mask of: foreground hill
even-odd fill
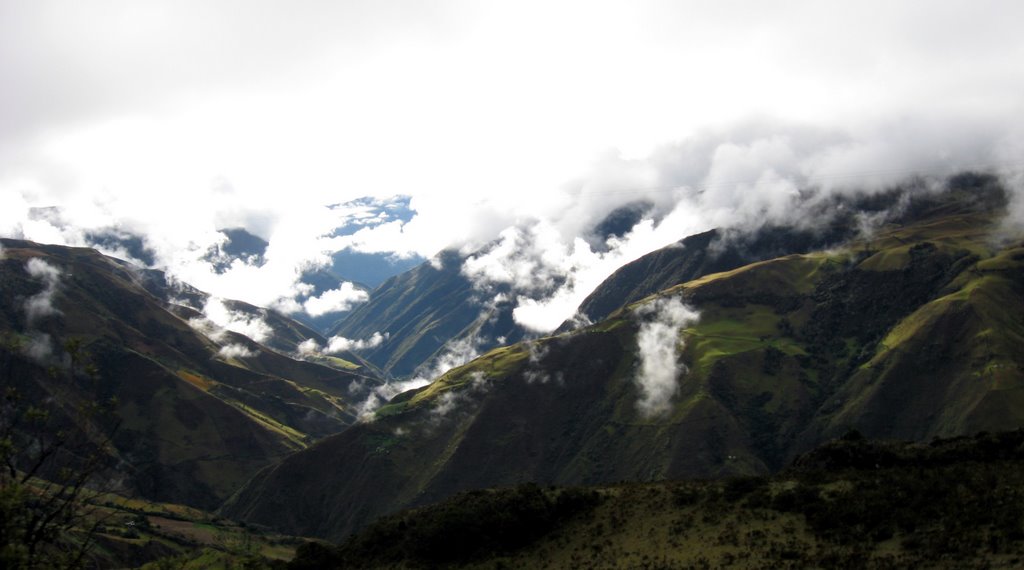
[[[114,416],[119,423],[107,461],[110,478],[122,492],[137,492],[146,498],[211,508],[219,504],[258,469],[306,445],[316,438],[340,431],[355,420],[354,399],[378,382],[371,374],[295,360],[246,337],[202,322],[196,310],[167,302],[172,296],[183,295],[180,304],[201,293],[184,286],[171,292],[158,274],[139,270],[89,249],[70,248],[4,239],[0,267],[0,370],[4,387],[16,389],[29,402],[53,406],[54,434],[60,429],[87,431],[74,411],[87,402],[116,397]],[[267,342],[288,349],[311,331],[278,315],[261,312],[270,333]],[[257,308],[228,303],[243,317]]]
[[[929,195],[910,223],[892,225],[843,248],[774,258],[680,284],[618,311],[604,321],[576,332],[495,350],[419,390],[403,394],[378,411],[376,420],[325,440],[260,473],[222,509],[227,516],[274,526],[291,533],[340,539],[385,513],[442,499],[463,490],[529,482],[566,485],[761,474],[777,470],[798,454],[853,427],[872,437],[916,440],[1019,427],[1024,411],[1024,320],[1024,242],[996,240],[1003,201],[998,188],[953,187],[940,201]]]
[[[302,547],[288,568],[416,568],[420,567],[507,568],[1015,568],[1024,563],[1024,527],[1019,515],[1024,506],[1024,432],[1016,431],[911,444],[867,441],[852,433],[798,458],[792,467],[770,478],[752,477],[713,481],[689,481],[582,488],[542,488],[532,485],[463,493],[441,503],[384,518],[334,549],[312,544]]]

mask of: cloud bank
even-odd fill
[[[798,1],[775,5],[728,2],[431,2],[308,2],[299,7],[255,0],[242,11],[230,3],[106,0],[88,4],[48,0],[0,7],[0,197],[0,235],[68,245],[96,245],[96,232],[141,236],[156,266],[211,294],[290,312],[338,309],[360,300],[351,285],[314,295],[302,273],[331,266],[330,254],[344,250],[429,258],[446,247],[477,253],[467,273],[481,285],[512,284],[516,321],[535,333],[548,331],[567,319],[590,290],[621,264],[687,235],[713,227],[807,221],[804,192],[812,187],[820,198],[860,187],[872,191],[914,174],[942,176],[962,167],[996,171],[1014,182],[1009,227],[1024,221],[1021,172],[1024,147],[1024,36],[1018,32],[1024,5],[994,1],[864,2],[844,4]],[[261,257],[210,262],[209,253],[225,243],[224,228],[243,228],[269,243]],[[648,205],[635,225],[612,236],[593,232],[614,211],[637,202]],[[381,217],[366,205],[396,196],[409,196],[408,216]],[[106,242],[105,251],[131,256],[131,250]]]

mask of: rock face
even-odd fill
[[[1024,298],[1024,241],[994,241],[1001,203],[994,190],[968,186],[906,207],[901,220],[842,247],[774,257],[678,283],[610,313],[606,319],[575,332],[496,349],[419,390],[403,394],[379,410],[375,421],[354,426],[264,470],[222,508],[225,515],[301,534],[340,539],[383,514],[443,499],[459,491],[531,481],[546,484],[583,484],[768,473],[779,469],[798,454],[855,428],[868,437],[918,440],[1018,428],[1024,412]],[[714,236],[692,237],[686,247],[696,251]],[[680,311],[700,314],[679,320]]]

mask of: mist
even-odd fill
[[[54,305],[54,300],[62,273],[60,269],[51,265],[42,259],[34,256],[25,263],[25,270],[29,275],[43,284],[43,289],[25,300],[24,308],[30,328],[41,318],[52,315],[60,314],[59,309]]]
[[[658,299],[637,308],[634,315],[643,320],[637,334],[637,345],[639,366],[635,380],[639,393],[637,408],[642,416],[649,418],[665,414],[671,409],[672,400],[679,390],[678,380],[688,369],[678,360],[683,346],[680,337],[681,329],[699,320],[699,313],[683,304],[678,297]]]

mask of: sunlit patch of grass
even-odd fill
[[[217,382],[197,373],[187,370],[179,370],[177,373],[178,377],[192,385],[206,392],[218,384]]]

